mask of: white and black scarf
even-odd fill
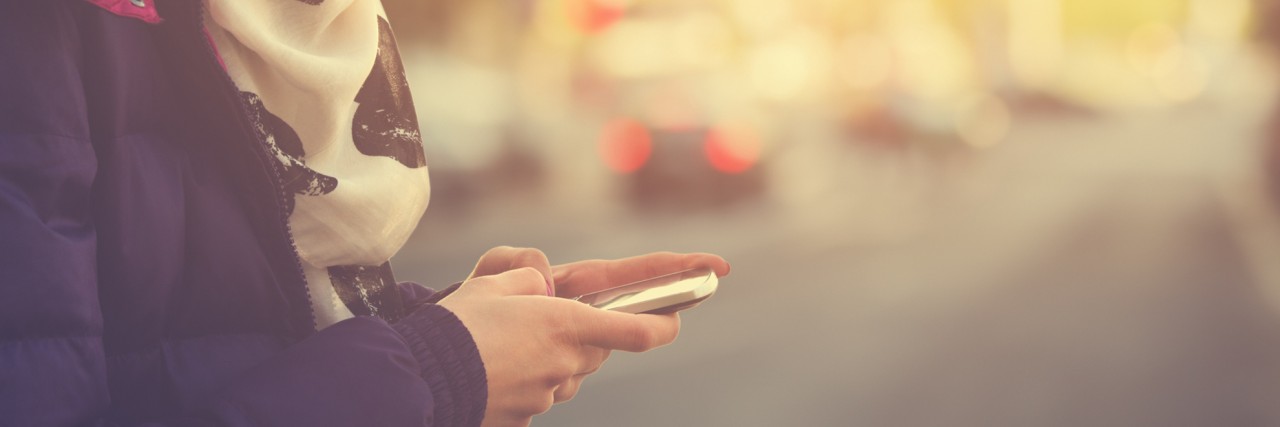
[[[380,0],[205,0],[209,11],[205,25],[231,77],[240,90],[259,131],[280,164],[285,190],[293,192],[289,221],[308,282],[318,329],[356,315],[375,315],[393,322],[405,314],[388,261],[405,243],[429,204],[429,182],[417,120],[396,44]]]

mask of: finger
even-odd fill
[[[578,304],[574,310],[576,332],[580,343],[631,352],[642,352],[666,345],[674,341],[678,334],[680,326],[678,314],[661,315],[643,314],[630,314],[597,309],[584,304]]]
[[[532,415],[497,413],[490,413],[486,412],[480,424],[481,427],[527,427],[531,425]]]
[[[537,249],[531,248],[522,248],[507,246],[500,246],[491,249],[481,256],[470,277],[477,277],[496,274],[512,269],[524,267],[532,267],[544,273],[549,277],[551,269],[548,259],[544,253]]]
[[[531,425],[532,417],[530,416],[511,416],[501,415],[491,416],[487,413],[481,423],[481,427],[527,427]]]
[[[582,348],[578,368],[575,375],[580,375],[591,374],[599,370],[611,354],[610,349],[593,346],[586,346]]]
[[[556,296],[571,298],[584,294],[627,284],[653,277],[701,267],[711,268],[717,275],[722,277],[729,274],[730,266],[724,259],[714,254],[702,253],[682,254],[667,252],[661,252],[615,260],[590,260],[571,263],[553,267],[553,281],[556,285]]]
[[[575,376],[556,388],[553,394],[555,403],[561,403],[571,400],[579,391],[586,376],[587,375],[584,374]]]
[[[468,279],[497,274],[514,269],[526,267],[534,268],[542,274],[546,285],[545,290],[545,295],[554,295],[554,283],[551,266],[547,257],[542,251],[531,248],[521,248],[506,246],[501,246],[488,250],[479,260]]]
[[[523,295],[545,295],[546,290],[544,278],[541,272],[531,267],[524,267],[492,275],[483,276],[469,280],[463,284],[459,291],[478,292],[487,292],[502,296]]]
[[[545,413],[556,403],[554,395],[556,389],[573,377],[569,376],[557,383],[527,382],[516,388],[506,390],[509,399],[502,399],[500,406],[518,418],[524,416],[534,416]],[[491,396],[491,400],[498,397]]]

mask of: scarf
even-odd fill
[[[393,322],[406,314],[388,259],[404,245],[427,207],[430,192],[427,170],[417,121],[395,40],[379,0],[205,0],[208,12],[205,25],[261,136],[279,164],[284,189],[289,193],[289,221],[307,282],[318,329],[356,315],[374,315]]]

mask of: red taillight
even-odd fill
[[[648,160],[652,151],[652,138],[647,128],[642,124],[634,120],[620,119],[606,125],[602,134],[600,144],[601,154],[606,165],[611,169],[620,173],[630,173],[640,169]]]
[[[585,32],[591,34],[598,33],[610,27],[625,15],[625,4],[619,1],[599,0],[575,0],[570,3],[573,16],[578,26]]]
[[[736,174],[745,172],[755,165],[759,158],[761,147],[760,140],[752,130],[744,128],[716,127],[708,131],[704,145],[705,154],[712,167],[721,172],[729,174]]]

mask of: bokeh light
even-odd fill
[[[712,167],[721,172],[729,174],[736,174],[745,172],[753,167],[758,160],[762,149],[759,137],[750,128],[743,126],[718,126],[711,129],[707,132],[704,144],[706,156]]]
[[[1010,0],[1008,4],[1009,40],[1009,56],[1011,69],[1020,83],[1033,88],[1051,88],[1060,76],[1065,46],[1064,37],[1062,4],[1057,0]]]
[[[894,72],[894,65],[893,52],[889,44],[882,38],[874,34],[866,33],[852,35],[845,39],[842,47],[843,53],[838,59],[840,63],[840,73],[846,83],[855,90],[866,91],[881,88],[888,83]]]
[[[596,33],[608,28],[620,20],[624,15],[629,1],[623,0],[572,0],[570,10],[578,26],[587,33]]]
[[[798,29],[764,43],[752,52],[747,68],[753,86],[761,97],[767,100],[781,102],[792,101],[813,93],[831,70],[830,48],[825,39],[820,35],[808,30]]]
[[[600,143],[600,153],[606,165],[615,172],[622,173],[630,173],[638,170],[646,164],[652,152],[652,137],[648,129],[640,122],[629,119],[619,119],[607,124],[602,131]]]

